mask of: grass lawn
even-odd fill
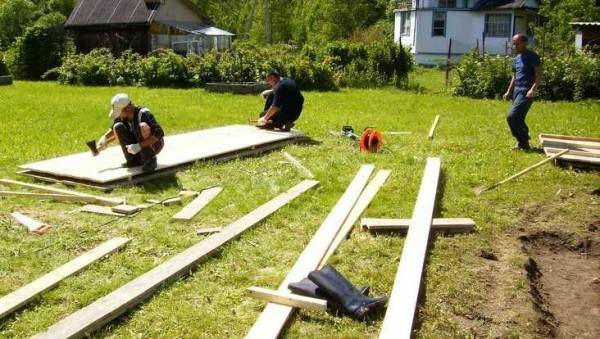
[[[441,156],[443,172],[437,217],[471,217],[477,222],[477,233],[433,238],[426,268],[425,298],[419,312],[418,337],[493,336],[537,337],[537,322],[523,265],[526,259],[517,236],[541,228],[585,235],[587,225],[600,219],[599,198],[590,193],[600,187],[598,172],[578,172],[549,165],[476,198],[471,188],[498,181],[544,158],[541,154],[511,152],[513,142],[504,119],[508,102],[456,98],[443,93],[442,71],[418,70],[416,81],[426,88],[424,95],[390,89],[306,93],[306,108],[297,126],[318,143],[314,145],[289,146],[284,149],[302,161],[321,183],[320,188],[308,192],[230,244],[186,278],[166,286],[147,301],[93,336],[135,338],[143,337],[214,338],[242,337],[257,319],[265,304],[245,297],[247,286],[277,287],[363,163],[373,163],[380,169],[393,169],[392,176],[364,214],[368,217],[410,218],[427,156]],[[132,203],[172,196],[182,189],[200,189],[212,185],[223,185],[226,190],[190,223],[170,221],[178,206],[150,209],[135,217],[106,224],[112,218],[81,213],[69,214],[77,205],[12,198],[0,199],[0,295],[5,295],[110,238],[123,235],[134,239],[125,249],[67,279],[30,306],[0,322],[0,338],[32,336],[204,238],[195,234],[195,228],[225,226],[302,180],[293,167],[278,163],[283,159],[280,151],[265,155],[216,165],[202,164],[178,174],[176,178],[116,190],[111,194],[125,197]],[[86,150],[85,141],[95,138],[108,127],[109,98],[118,91],[127,91],[135,101],[150,108],[169,134],[243,122],[262,107],[260,97],[210,94],[198,89],[96,88],[68,87],[50,83],[20,82],[0,89],[0,177],[15,178],[18,164]],[[374,295],[390,294],[404,238],[398,234],[373,235],[355,230],[330,261],[356,284],[370,283]],[[535,145],[540,132],[600,137],[600,106],[599,102],[565,103],[538,102],[533,106],[528,119]],[[382,318],[364,323],[303,310],[297,313],[285,335],[290,338],[361,338],[378,336]],[[349,124],[360,130],[371,125],[386,131],[413,131],[411,135],[387,135],[385,150],[378,154],[361,154],[351,141],[328,133]],[[18,210],[55,225],[46,236],[31,236],[9,218],[10,211]],[[427,132],[436,114],[443,115],[434,140],[427,140]],[[486,260],[477,255],[483,249],[496,252],[498,262]]]

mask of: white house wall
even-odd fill
[[[395,33],[395,41],[411,47],[417,63],[435,65],[445,60],[448,50],[449,41],[452,37],[452,58],[457,59],[463,54],[477,47],[477,39],[482,50],[482,34],[485,28],[485,20],[486,14],[512,14],[512,11],[477,12],[466,10],[448,10],[446,20],[446,36],[432,36],[432,22],[433,10],[418,10],[411,12],[411,28],[410,35],[400,36],[401,12],[396,12]],[[485,44],[486,53],[506,55],[507,51],[507,45],[511,37],[486,37]],[[415,15],[417,16],[416,41],[414,40],[415,28]]]

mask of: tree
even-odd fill
[[[0,3],[0,49],[5,49],[19,37],[23,33],[27,26],[33,22],[34,16],[34,12],[36,8],[35,4],[28,0],[5,0]]]

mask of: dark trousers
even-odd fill
[[[527,90],[523,90],[515,89],[513,96],[513,101],[512,106],[507,116],[507,121],[512,134],[516,139],[520,145],[524,145],[528,144],[530,138],[529,135],[529,129],[525,122],[526,116],[533,102],[533,99],[526,98]]]
[[[160,151],[161,151],[164,144],[162,139],[160,140],[150,147],[145,147],[138,153],[134,155],[128,152],[126,146],[131,144],[140,143],[143,141],[141,136],[135,135],[140,133],[133,133],[123,122],[118,122],[113,127],[114,130],[120,143],[121,149],[128,164],[137,164],[141,165],[153,160]]]
[[[276,128],[280,128],[287,124],[289,124],[295,121],[299,118],[301,111],[297,112],[291,110],[286,108],[287,107],[282,107],[278,113],[277,113],[271,118],[272,122],[272,126]],[[263,117],[271,106],[272,106],[274,98],[274,94],[272,93],[266,98],[264,110],[260,115],[260,117]]]

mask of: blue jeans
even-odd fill
[[[529,135],[529,129],[525,122],[526,116],[534,100],[527,98],[526,99],[527,89],[523,89],[515,88],[513,95],[513,101],[512,106],[507,116],[507,121],[512,134],[516,139],[520,145],[527,145],[530,138]]]

